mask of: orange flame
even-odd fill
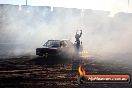
[[[80,75],[80,76],[84,76],[86,73],[84,69],[83,69],[81,65],[80,65],[78,70]]]

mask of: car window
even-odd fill
[[[60,47],[60,41],[54,40],[49,40],[51,41],[47,41],[44,45],[46,47],[51,48],[55,48]]]

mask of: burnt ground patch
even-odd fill
[[[77,69],[72,70],[72,64],[73,64],[72,60],[68,60],[60,58],[56,58],[50,57],[52,58],[47,58],[32,56],[18,56],[20,57],[15,57],[3,59],[0,60],[0,87],[3,88],[45,88],[52,88],[50,87],[57,88],[131,88],[132,84],[131,83],[121,84],[115,84],[117,83],[111,84],[94,84],[87,84],[79,85],[77,82],[77,78],[78,74],[79,74]],[[128,74],[132,75],[132,69],[127,65],[122,65],[122,63],[114,63],[108,62],[101,60],[93,59],[95,60],[86,59],[88,60],[84,59],[82,61],[82,66],[86,71],[87,74]]]

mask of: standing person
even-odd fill
[[[76,46],[77,52],[79,52],[80,46],[80,38],[82,34],[82,30],[79,31],[81,31],[80,34],[77,34],[77,31],[75,36],[76,40],[75,43],[76,41]]]

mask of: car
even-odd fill
[[[36,48],[36,55],[41,56],[43,56],[47,58],[47,57],[52,56],[57,56],[65,58],[73,58],[74,57],[76,53],[75,44],[74,44],[69,40],[48,40],[43,46],[42,48]]]

